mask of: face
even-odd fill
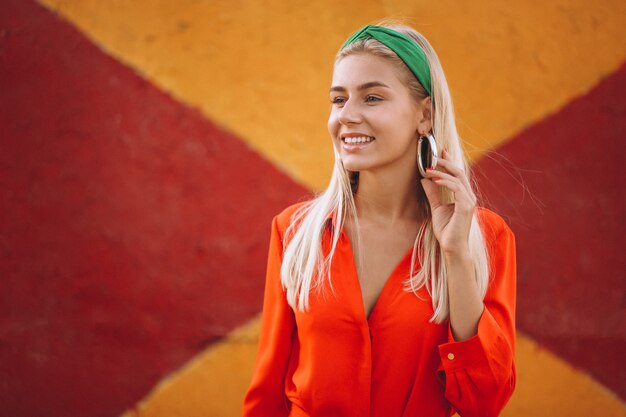
[[[426,128],[423,118],[424,102],[417,102],[400,79],[392,64],[382,58],[368,54],[354,54],[343,58],[335,64],[330,94],[331,108],[328,124],[329,133],[346,169],[352,171],[373,170],[394,164],[403,163],[415,165],[417,140],[419,133]]]

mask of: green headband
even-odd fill
[[[375,39],[388,47],[396,53],[409,68],[417,78],[429,95],[432,95],[431,90],[431,81],[430,70],[426,56],[424,52],[416,42],[407,36],[394,30],[385,27],[372,25],[366,25],[355,33],[342,45],[341,50],[356,40],[370,37]]]

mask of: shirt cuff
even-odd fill
[[[478,330],[476,335],[468,339],[461,341],[456,341],[453,336],[450,323],[448,320],[448,342],[438,346],[441,363],[439,370],[450,371],[469,367],[473,367],[482,365],[489,366],[488,356],[492,346],[499,339],[499,326],[487,308],[485,307],[478,324]]]

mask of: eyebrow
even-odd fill
[[[376,87],[381,87],[390,88],[389,86],[381,82],[377,81],[373,81],[362,84],[358,87],[357,88],[358,92],[369,88]],[[345,92],[346,88],[342,86],[332,86],[329,92],[339,91],[341,92]]]

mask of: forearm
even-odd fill
[[[459,253],[449,253],[444,255],[447,273],[447,281],[450,311],[450,322],[453,335],[456,341],[461,341],[472,337],[477,334],[478,323],[483,312],[484,305],[479,295],[476,283],[473,263],[468,251],[463,251]]]

